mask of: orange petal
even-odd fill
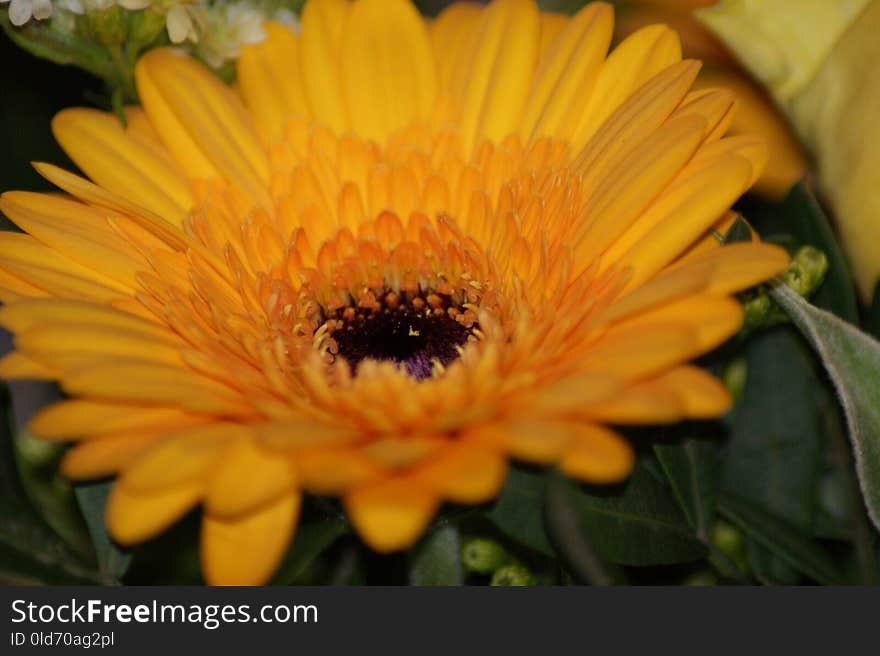
[[[211,585],[263,585],[268,581],[282,560],[296,528],[301,502],[301,495],[297,492],[285,496],[255,511],[233,519],[219,518],[208,513],[203,517],[201,539],[201,557],[203,572],[206,582]]]
[[[405,0],[361,0],[352,6],[351,13],[344,29],[340,56],[342,86],[353,128],[361,136],[381,142],[415,120],[426,118],[434,105],[437,92],[437,69],[424,21],[412,4]]]
[[[133,493],[151,493],[170,488],[182,486],[193,481],[205,479],[206,474],[225,452],[232,442],[240,438],[247,431],[246,427],[232,424],[215,424],[183,430],[169,436],[125,471],[118,484]]]
[[[363,485],[346,493],[343,500],[349,518],[363,540],[374,550],[385,553],[403,549],[413,544],[422,534],[437,510],[440,501],[437,494],[409,479],[393,478]]]
[[[132,494],[119,485],[113,485],[108,501],[106,512],[106,523],[111,536],[122,545],[129,546],[143,541],[167,529],[197,504],[202,491],[202,484],[194,483],[152,494]]]
[[[138,460],[145,452],[152,448],[162,439],[161,434],[149,433],[126,432],[108,435],[102,435],[95,439],[88,439],[78,444],[67,451],[60,465],[63,475],[76,480],[88,480],[114,475]],[[86,434],[86,438],[92,437]]]
[[[318,449],[305,452],[297,456],[296,461],[303,488],[315,494],[330,495],[339,495],[352,488],[363,484],[380,476],[383,472],[364,455],[352,449]]]
[[[583,424],[575,429],[571,441],[565,449],[559,463],[560,469],[567,475],[589,483],[604,484],[619,482],[627,477],[632,469],[635,458],[634,451],[629,442],[616,433],[602,426]]]
[[[455,503],[466,504],[478,504],[486,502],[495,496],[503,486],[507,471],[507,460],[494,449],[464,443],[447,448],[445,452],[435,457],[415,474],[416,478],[424,483],[444,498]]]
[[[204,502],[206,511],[215,518],[233,518],[252,512],[258,507],[266,504],[292,491],[297,481],[292,462],[286,455],[267,451],[251,438],[239,441],[226,452],[211,474]]]

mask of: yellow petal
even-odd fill
[[[86,268],[38,242],[32,236],[3,231],[0,235],[0,267],[38,287],[60,297],[106,303],[131,293],[122,284],[96,271]]]
[[[454,82],[455,62],[462,57],[469,39],[479,20],[483,9],[481,5],[471,2],[456,2],[446,6],[431,23],[429,27],[429,32],[434,53],[438,68],[439,87],[444,93],[449,93]]]
[[[269,179],[269,163],[252,125],[251,120],[238,99],[214,74],[190,57],[168,49],[159,48],[150,51],[141,58],[136,67],[136,76],[144,107],[165,145],[180,163],[185,166],[194,144],[214,170],[246,192],[254,201],[269,205],[266,189]],[[199,172],[205,177],[212,172],[210,168]]]
[[[70,394],[94,397],[109,401],[152,403],[165,406],[170,405],[197,412],[214,413],[229,416],[249,416],[253,411],[244,399],[230,388],[203,376],[178,368],[136,361],[119,361],[111,363],[100,363],[69,375],[62,382],[62,387]]]
[[[53,404],[42,409],[29,421],[28,428],[34,434],[46,439],[68,439],[86,435],[133,432],[140,430],[155,432],[172,431],[191,424],[208,422],[211,418],[184,412],[176,408],[151,407],[102,402],[89,399],[72,399]]]
[[[571,107],[569,120],[575,125],[571,130],[574,148],[578,149],[594,135],[605,120],[645,82],[681,59],[680,45],[676,33],[661,25],[653,25],[641,29],[630,35],[614,49],[602,67],[586,107]]]
[[[14,351],[3,356],[0,360],[0,378],[7,380],[50,380],[57,378],[57,370],[49,367],[42,363],[36,361],[24,354]]]
[[[347,492],[343,498],[346,511],[354,527],[365,542],[375,551],[386,553],[409,547],[421,536],[439,506],[439,498],[435,492],[404,478],[394,478],[366,484]]]
[[[486,502],[495,496],[503,486],[507,472],[507,464],[505,458],[496,450],[476,445],[463,444],[449,447],[443,453],[432,459],[419,470],[416,477],[444,498],[454,503],[467,504],[477,504]]]
[[[631,471],[635,460],[635,453],[630,443],[616,433],[602,426],[581,423],[574,431],[570,442],[563,451],[559,464],[560,469],[567,475],[585,482],[599,484],[608,484],[618,482],[625,479]]]
[[[0,270],[0,302],[8,304],[14,302],[26,299],[44,297],[50,295],[47,291],[35,286],[21,278],[1,269]]]
[[[656,202],[648,214],[642,216],[643,225],[635,224],[630,230],[644,230],[645,235],[617,260],[617,265],[633,267],[633,275],[628,282],[628,288],[636,287],[677,257],[688,246],[731,205],[744,190],[753,173],[751,165],[742,157],[736,156],[717,162],[714,166],[702,170],[677,187],[668,191],[664,198]]]
[[[658,385],[673,392],[679,400],[683,407],[685,416],[690,419],[709,419],[723,415],[731,408],[732,399],[726,388],[713,376],[697,367],[686,365],[676,368],[664,374],[653,382]]]
[[[689,325],[679,316],[679,321],[662,323],[658,321],[650,322],[642,322],[637,325],[619,325],[610,330],[591,346],[582,364],[585,371],[605,373],[614,377],[627,380],[648,376],[686,359],[698,350],[698,339],[695,326]]]
[[[565,421],[524,418],[514,418],[499,424],[476,429],[472,435],[475,440],[502,448],[513,457],[536,464],[554,464],[570,440],[573,424]]]
[[[302,482],[303,488],[315,494],[330,495],[340,495],[347,490],[363,484],[382,475],[382,471],[365,456],[356,451],[348,449],[321,449],[302,453],[296,459],[297,468]]]
[[[301,502],[299,493],[286,495],[254,512],[233,519],[219,518],[207,513],[202,520],[201,547],[201,562],[206,582],[211,585],[263,585],[268,581],[281,562],[295,531]]]
[[[654,325],[674,324],[679,323],[687,327],[695,339],[694,350],[688,356],[693,356],[714,348],[737,331],[741,327],[743,314],[741,305],[733,299],[708,295],[696,295],[662,305],[626,320],[615,326],[614,331],[618,330],[628,333],[641,329],[648,333]]]
[[[785,270],[790,258],[785,250],[775,245],[760,243],[736,243],[695,255],[682,262],[674,264],[643,285],[616,300],[595,318],[598,324],[616,321],[658,306],[700,293],[720,295],[742,290],[769,278]]]
[[[386,437],[373,440],[358,450],[378,466],[385,469],[408,469],[429,458],[445,444],[445,440],[438,438],[410,436],[404,438],[394,437]]]
[[[711,419],[722,415],[730,409],[732,401],[725,387],[712,376],[694,366],[684,365],[672,369],[654,378],[638,382],[612,400],[589,408],[587,412],[591,416],[602,421],[621,424],[669,423],[687,419]]]
[[[202,490],[200,482],[152,494],[132,494],[119,485],[114,485],[109,496],[106,511],[106,523],[111,536],[122,545],[129,546],[143,541],[167,529],[197,504]]]
[[[140,334],[117,329],[78,324],[51,324],[35,328],[16,336],[15,344],[21,351],[39,361],[60,369],[75,369],[100,362],[121,359],[150,362],[171,366],[182,366],[184,362],[181,357],[179,347],[152,340],[146,340]]]
[[[169,435],[125,471],[117,483],[132,493],[154,493],[192,483],[198,480],[206,480],[206,475],[236,440],[247,434],[247,427],[238,425],[220,423],[181,430]]]
[[[603,126],[581,149],[575,161],[575,167],[584,175],[584,183],[589,189],[603,173],[616,165],[636,148],[669,117],[685,96],[699,70],[699,63],[692,61],[683,61],[670,66],[655,76],[630,96],[612,112]]]
[[[735,243],[694,256],[679,264],[674,264],[660,275],[665,276],[694,274],[704,264],[711,265],[707,275],[708,283],[705,289],[707,293],[724,294],[745,289],[770,278],[786,270],[790,259],[788,253],[781,247],[766,243]]]
[[[620,387],[619,381],[606,374],[586,373],[568,376],[542,386],[528,401],[528,412],[533,415],[542,417],[577,414],[578,410],[588,404],[608,399],[613,396]]]
[[[61,111],[52,120],[52,130],[60,145],[71,158],[92,180],[114,192],[131,196],[152,211],[174,224],[181,225],[182,218],[192,205],[192,196],[181,171],[128,136],[118,118],[112,114],[84,108],[73,108]]]
[[[587,409],[587,413],[593,420],[620,425],[633,425],[674,423],[684,418],[684,407],[675,394],[668,390],[656,387],[636,385],[622,392],[612,400],[598,404]]]
[[[205,252],[189,240],[182,230],[170,224],[159,216],[119,195],[110,192],[82,178],[50,164],[42,163],[34,163],[34,168],[46,179],[73,196],[93,206],[110,209],[127,217],[173,248],[181,250],[191,246],[205,255]],[[215,256],[211,261],[217,261]]]
[[[564,24],[539,61],[520,123],[520,133],[524,140],[547,136],[563,138],[571,135],[566,133],[559,134],[564,119],[574,104],[583,105],[589,97],[611,40],[613,25],[613,12],[610,6],[603,3],[590,3]],[[542,14],[542,41],[544,36],[546,14]]]
[[[206,510],[214,518],[230,518],[253,512],[258,508],[292,492],[297,480],[291,459],[282,453],[267,451],[251,438],[239,441],[226,451],[222,461],[217,464],[211,476],[204,502]]]
[[[499,142],[515,129],[525,103],[537,59],[540,29],[537,7],[532,0],[496,0],[485,11],[476,35],[478,46],[471,60],[465,63],[467,80],[462,102],[460,126],[465,152],[469,151],[483,139]]]
[[[245,45],[237,64],[238,69],[237,80],[245,103],[254,116],[265,143],[270,143],[282,137],[288,120],[293,116],[308,116],[309,112],[300,75],[290,72],[298,70],[301,54],[297,36],[289,27],[269,21],[262,25],[267,37],[262,43]]]
[[[182,341],[168,328],[136,316],[103,305],[53,298],[51,299],[28,299],[0,309],[0,324],[13,332],[23,332],[49,324],[57,324],[92,325],[99,328],[115,329],[141,335],[145,339],[162,341],[166,343],[182,345]]]
[[[23,192],[6,192],[0,199],[0,209],[21,228],[48,246],[81,265],[99,272],[129,288],[136,287],[136,273],[148,265],[132,251],[130,245],[113,230],[108,219],[108,212],[56,196]]]
[[[733,93],[725,89],[706,89],[692,92],[683,100],[681,104],[670,116],[669,121],[682,116],[695,115],[703,117],[706,121],[707,127],[706,140],[711,141],[717,140],[726,134],[735,114],[736,102]]]
[[[579,233],[580,241],[575,256],[582,269],[588,265],[623,233],[680,172],[682,168],[694,154],[703,138],[706,122],[701,116],[685,116],[666,122],[596,183],[596,189],[583,210],[585,223]],[[613,250],[606,256],[611,262],[616,258]]]
[[[354,4],[344,30],[341,51],[341,77],[344,96],[353,128],[362,136],[382,142],[390,135],[418,119],[425,119],[434,105],[437,92],[437,70],[424,22],[412,4],[406,0],[361,0]]]
[[[140,64],[135,67],[135,77],[139,96],[152,125],[164,146],[190,180],[203,180],[221,178],[222,174],[213,163],[204,149],[204,145],[197,142],[177,116],[154,80],[154,76],[161,72],[151,70],[144,64]]]
[[[86,480],[109,477],[116,474],[136,461],[144,453],[161,441],[161,436],[155,433],[124,432],[120,434],[103,435],[99,438],[82,441],[67,451],[60,465],[60,470],[66,477],[76,480]]]
[[[350,5],[346,0],[312,0],[305,5],[301,18],[301,55],[298,59],[303,85],[312,116],[320,117],[322,123],[337,133],[342,133],[349,124],[341,88],[338,53],[343,29],[347,19]]]
[[[540,26],[539,59],[545,54],[558,35],[566,26],[571,18],[565,14],[548,11],[541,11],[539,18]]]

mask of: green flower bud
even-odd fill
[[[508,556],[504,548],[498,543],[492,540],[484,538],[471,538],[464,543],[461,549],[461,555],[462,563],[468,571],[478,574],[491,574],[508,562]]]
[[[767,293],[766,289],[760,288],[755,295],[744,301],[744,328],[748,330],[766,324],[771,315],[773,305]]]
[[[683,583],[685,586],[698,587],[716,586],[718,583],[716,576],[709,570],[695,573],[688,577]]]
[[[743,541],[741,533],[734,527],[727,523],[719,521],[715,525],[712,530],[711,539],[712,543],[727,556],[732,557],[743,549]]]
[[[811,246],[803,246],[795,254],[788,269],[782,276],[786,284],[803,297],[807,298],[815,291],[824,279],[828,269],[828,261],[824,253]]]
[[[744,358],[738,358],[729,362],[722,373],[722,380],[725,386],[730,393],[735,402],[741,398],[745,385],[747,377],[747,365]]]
[[[745,549],[745,542],[742,535],[738,529],[723,521],[719,521],[714,526],[711,533],[710,540],[715,547],[737,565],[742,571],[748,571],[748,561]]]
[[[490,584],[492,586],[527,586],[536,585],[536,580],[530,571],[525,567],[519,564],[510,564],[498,568],[493,575]]]
[[[54,467],[57,460],[64,448],[60,443],[35,438],[28,433],[24,432],[17,437],[16,444],[19,456],[24,463],[33,468],[42,468],[52,466]]]

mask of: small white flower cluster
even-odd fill
[[[9,19],[13,26],[20,27],[32,20],[45,20],[51,18],[55,8],[78,15],[82,15],[88,11],[106,10],[116,5],[128,10],[133,11],[144,9],[153,4],[153,0],[53,0],[0,0],[0,4],[9,4]],[[191,0],[183,0],[188,3]]]
[[[44,20],[51,17],[53,9],[51,0],[0,0],[0,4],[9,4],[8,13],[11,24],[18,27],[24,25],[33,18],[37,20]]]
[[[206,63],[215,68],[219,68],[229,61],[238,59],[242,45],[261,42],[266,36],[261,26],[266,17],[247,0],[231,3],[218,3],[213,11],[207,13],[202,39],[195,47],[195,51]]]
[[[165,25],[170,42],[179,45],[189,45],[196,54],[213,67],[218,68],[239,56],[242,45],[261,42],[265,37],[261,24],[268,19],[277,20],[298,27],[294,13],[279,0],[234,0],[230,1],[204,0],[0,0],[0,5],[9,3],[9,20],[15,26],[21,26],[32,20],[45,20],[53,17],[53,10],[60,10],[55,14],[60,18],[106,10],[116,6],[129,11],[150,10],[165,18]]]

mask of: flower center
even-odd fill
[[[456,306],[450,297],[435,293],[421,294],[399,294],[390,290],[371,303],[360,303],[358,307],[348,306],[338,309],[326,322],[329,339],[329,352],[346,360],[353,371],[363,359],[387,360],[400,364],[408,374],[418,380],[427,379],[460,356],[460,349],[471,339],[476,339],[475,331],[479,329],[473,311]]]

